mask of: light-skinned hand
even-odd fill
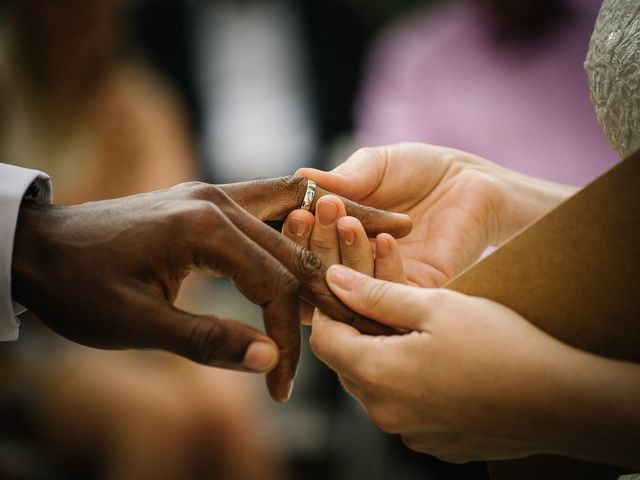
[[[395,329],[411,333],[383,336],[364,335],[348,325],[335,321],[317,309],[313,318],[310,343],[314,353],[339,375],[344,387],[361,402],[376,425],[387,432],[399,434],[409,448],[455,462],[516,458],[534,454],[556,454],[639,469],[640,421],[637,405],[640,400],[640,365],[611,360],[577,350],[556,340],[538,329],[512,310],[486,299],[468,296],[444,289],[421,288],[375,279],[344,266],[334,265],[328,269],[327,280],[331,289],[344,303],[363,315]]]
[[[353,154],[347,161],[329,173],[309,168],[298,169],[297,174],[314,180],[321,186],[337,194],[363,204],[409,215],[415,223],[412,232],[398,242],[407,278],[413,284],[429,287],[440,286],[473,263],[489,245],[499,244],[574,193],[575,188],[535,179],[508,170],[472,154],[448,148],[416,143],[406,143],[394,145],[361,149]]]

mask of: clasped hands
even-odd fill
[[[272,398],[283,402],[289,397],[299,355],[300,341],[298,304],[300,297],[342,320],[371,331],[389,331],[347,309],[329,290],[324,279],[326,268],[311,252],[298,247],[262,221],[281,218],[300,205],[308,182],[299,176],[215,186],[197,182],[178,185],[171,189],[111,200],[66,207],[23,202],[16,231],[12,269],[12,297],[35,313],[52,330],[78,343],[105,349],[142,348],[164,349],[204,364],[248,371],[268,372],[267,381]],[[192,270],[229,278],[248,299],[262,307],[266,335],[244,325],[212,315],[193,315],[172,306],[183,280]],[[406,216],[381,211],[345,200],[348,210],[360,219],[372,234],[386,230],[405,236],[411,228],[411,220]],[[319,188],[315,199],[321,198],[326,192]]]
[[[508,458],[539,453],[553,453],[637,468],[639,366],[603,358],[575,349],[548,336],[512,310],[490,301],[436,288],[473,263],[488,245],[496,246],[574,193],[576,189],[520,175],[465,152],[422,144],[401,144],[361,150],[332,172],[301,168],[297,176],[228,185],[184,184],[164,191],[69,207],[25,203],[21,209],[14,248],[12,276],[12,297],[35,312],[50,328],[79,343],[104,348],[162,348],[206,364],[248,371],[266,372],[270,395],[281,401],[288,399],[299,355],[299,320],[312,322],[311,346],[318,357],[337,372],[347,390],[361,401],[375,423],[387,432],[398,433],[411,448],[453,461]],[[182,280],[193,269],[230,278],[249,299],[262,306],[267,335],[227,319],[189,314],[172,306]],[[319,184],[314,213],[298,209],[307,186],[303,176]],[[286,218],[281,235],[261,221]]]

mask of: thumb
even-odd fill
[[[428,302],[429,290],[414,287],[385,281],[373,278],[341,265],[333,265],[328,270],[326,278],[330,288],[336,296],[350,308],[364,316],[395,328],[403,328],[413,330],[424,330],[424,324],[428,314]]]
[[[355,201],[360,201],[375,191],[382,182],[387,162],[386,147],[371,147],[359,149],[343,163],[330,172],[309,168],[302,168],[296,171],[296,175],[311,179],[324,188],[334,193],[351,199]]]
[[[235,370],[251,372],[266,372],[272,370],[279,362],[279,352],[275,342],[260,332],[248,326],[212,315],[202,316],[188,313],[169,306],[166,311],[157,316],[154,328],[157,335],[157,346],[187,358],[201,364]]]

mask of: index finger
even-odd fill
[[[395,329],[368,319],[350,309],[337,298],[329,288],[325,279],[327,268],[312,252],[296,244],[272,228],[261,222],[237,205],[221,191],[221,196],[217,197],[215,203],[224,210],[227,217],[231,220],[233,224],[269,253],[300,281],[301,298],[334,318],[350,325],[362,332],[371,335],[390,335],[398,332]]]
[[[313,315],[311,335],[309,341],[311,349],[316,356],[331,369],[351,379],[351,368],[363,359],[362,352],[363,343],[358,339],[362,337],[359,332],[351,326],[335,321],[317,309]]]
[[[307,178],[296,176],[277,177],[279,178],[261,179],[238,183],[217,185],[238,204],[253,215],[261,220],[283,220],[287,214],[301,206],[307,187]],[[390,212],[359,204],[348,199],[340,197],[344,204],[348,215],[359,219],[369,236],[374,237],[380,233],[386,232],[397,238],[403,237],[409,234],[412,228],[412,221],[410,217],[404,214]],[[315,196],[310,208],[311,213],[315,212],[315,203],[322,197],[332,193],[317,186]]]

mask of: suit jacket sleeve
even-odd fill
[[[11,283],[12,259],[15,231],[21,203],[24,197],[45,202],[51,202],[51,185],[49,177],[42,172],[0,163],[0,319],[0,341],[16,340],[19,332],[19,320],[15,317],[25,309],[12,301],[11,294]]]

